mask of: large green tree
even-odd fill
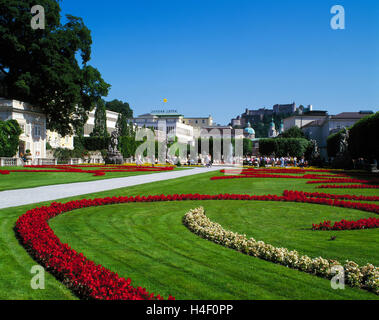
[[[106,109],[112,111],[119,113],[122,113],[127,119],[133,118],[133,110],[132,110],[127,102],[119,101],[121,100],[114,99],[114,100],[107,102],[106,103]]]
[[[305,138],[305,134],[303,132],[299,127],[295,126],[294,126],[284,131],[280,136],[280,137],[285,138]]]
[[[118,136],[128,136],[129,134],[128,119],[127,119],[125,114],[123,113],[119,113],[116,124],[116,130],[118,134]]]
[[[0,95],[10,98],[25,101],[39,107],[47,115],[47,127],[58,132],[62,135],[72,134],[75,129],[83,126],[88,118],[88,114],[95,106],[102,97],[107,95],[110,85],[103,80],[99,71],[88,64],[91,56],[91,47],[92,41],[90,31],[80,18],[68,15],[64,19],[64,25],[61,21],[59,0],[39,0],[38,2],[30,0],[0,0]],[[45,18],[45,29],[35,29],[31,28],[31,9],[36,3],[44,8]]]
[[[94,126],[94,128],[91,134],[91,136],[96,137],[101,137],[105,138],[109,137],[109,134],[107,130],[107,118],[106,113],[105,104],[103,100],[100,100],[97,105],[95,113]]]
[[[12,120],[2,121],[0,119],[0,157],[13,157],[17,152],[19,145],[19,137],[22,132],[20,126],[16,120]]]

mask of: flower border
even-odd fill
[[[319,224],[313,224],[312,226],[312,230],[317,231],[326,231],[333,230],[337,231],[346,230],[367,229],[374,228],[379,228],[379,219],[374,217],[370,218],[364,219],[360,219],[356,221],[349,221],[344,219],[340,221],[336,222],[332,225],[331,226],[331,221],[328,220],[323,222]]]
[[[248,239],[246,235],[242,235],[231,231],[225,230],[220,224],[213,222],[205,215],[203,207],[190,210],[183,218],[183,223],[189,230],[205,239],[246,254],[291,268],[312,274],[329,279],[333,276],[332,267],[342,266],[338,261],[325,259],[321,257],[315,258],[311,258],[305,255],[300,255],[296,250],[290,251],[286,248],[275,247],[262,241],[257,241],[253,238]],[[353,287],[359,287],[373,292],[379,295],[379,268],[369,263],[361,267],[353,261],[347,260],[343,266],[347,283]]]

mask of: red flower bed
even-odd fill
[[[323,179],[323,175],[314,175],[308,174],[300,176],[289,175],[279,174],[256,173],[255,172],[243,173],[242,171],[242,175],[234,175],[216,176],[209,178],[212,180],[234,179],[245,178],[275,178],[296,179]],[[326,178],[322,181],[328,181]]]
[[[0,174],[5,175],[11,174],[10,173],[10,171],[8,170],[0,170]]]
[[[347,179],[337,178],[335,179],[315,180],[307,181],[307,184],[311,184],[328,183],[369,183],[371,182],[367,180],[351,179]]]
[[[322,185],[316,187],[318,188],[337,189],[379,189],[379,185],[370,185],[364,184],[366,185]]]
[[[311,229],[315,231],[318,230],[324,231],[329,230],[338,230],[336,231],[345,230],[365,229],[374,228],[378,228],[379,226],[379,219],[377,218],[369,218],[367,219],[361,219],[356,221],[352,221],[342,220],[338,222],[335,222],[332,226],[330,221],[325,221],[319,224],[313,224]]]
[[[324,173],[328,173],[339,172],[331,169],[311,169],[301,168],[297,169],[287,168],[260,168],[254,169],[250,168],[248,169],[244,169],[244,171],[259,172],[265,172],[284,173],[303,173],[311,172],[316,173],[314,172]],[[229,170],[227,169],[226,169],[227,171]]]
[[[379,205],[337,200],[334,195],[327,195],[323,198],[321,194],[312,194],[296,191],[289,191],[285,190],[283,196],[271,195],[259,195],[223,194],[214,195],[184,194],[126,197],[117,197],[88,200],[86,199],[60,203],[53,202],[49,207],[40,207],[28,211],[17,220],[15,230],[22,244],[32,256],[50,272],[76,293],[80,298],[95,299],[162,299],[161,295],[155,295],[147,292],[144,288],[131,286],[131,280],[120,277],[115,273],[89,260],[82,254],[70,248],[67,244],[63,244],[48,225],[48,220],[60,214],[80,208],[132,202],[178,201],[193,200],[214,200],[281,201],[311,203],[350,208],[379,213]],[[343,223],[350,227],[361,226],[362,222]],[[373,220],[369,220],[364,225],[373,226]],[[169,300],[174,298],[170,295]],[[337,226],[344,224],[340,222]]]
[[[379,196],[368,196],[358,195],[360,196],[352,195],[340,195],[323,193],[313,192],[315,193],[303,192],[299,192],[302,194],[307,197],[321,198],[338,199],[354,200],[361,201],[379,201]],[[290,191],[285,191],[284,196],[285,194]]]
[[[8,170],[0,171],[1,174],[7,174],[15,172],[32,173],[57,173],[61,172],[80,173],[90,173],[96,176],[104,176],[108,172],[156,172],[173,170],[175,167],[163,167],[159,166],[155,167],[143,166],[108,166],[86,165],[56,165],[58,166],[50,165],[27,165],[23,167],[34,169],[32,170],[23,169],[17,170]],[[93,168],[98,168],[98,170],[84,170],[88,167]]]
[[[106,198],[102,199],[71,201],[65,204],[53,202],[49,207],[44,207],[36,208],[27,212],[19,218],[16,224],[16,231],[26,249],[34,258],[80,297],[90,299],[112,299],[135,300],[162,300],[161,296],[148,293],[145,289],[140,287],[136,288],[131,286],[131,280],[119,277],[118,274],[111,271],[87,259],[83,254],[79,253],[72,249],[66,244],[61,243],[48,224],[48,220],[56,216],[65,212],[80,208],[132,201],[131,198]],[[170,295],[168,299],[174,299]]]

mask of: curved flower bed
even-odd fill
[[[250,178],[276,178],[295,179],[323,179],[323,177],[319,175],[310,175],[296,176],[290,175],[276,174],[256,173],[242,173],[242,175],[235,175],[215,176],[210,178],[210,180],[218,180],[229,179]]]
[[[341,195],[324,193],[312,192],[314,193],[305,192],[301,192],[295,191],[302,195],[306,197],[320,198],[337,199],[353,200],[360,201],[379,201],[379,196],[368,196],[358,195],[360,196],[355,195],[351,195],[345,194],[347,195]],[[283,195],[285,196],[289,195],[292,191],[285,190]]]
[[[328,183],[370,183],[370,181],[366,180],[355,179],[351,179],[335,178],[337,179],[333,179],[315,180],[307,181],[307,184],[311,184]]]
[[[339,172],[338,176],[339,175],[346,175],[340,172],[342,170],[332,169],[321,169],[299,168],[249,168],[247,169],[243,169],[243,172],[248,172],[265,173],[269,172],[270,173],[280,173],[297,174],[311,172],[316,173],[314,172],[325,173],[330,173]],[[227,173],[240,172],[236,169],[222,169],[224,170],[219,171],[223,173]]]
[[[379,219],[377,218],[369,218],[367,219],[362,219],[355,221],[342,220],[331,225],[331,221],[325,221],[319,224],[313,224],[312,226],[312,230],[316,231],[317,230],[325,231],[330,230],[337,230],[335,231],[348,230],[364,229],[375,228],[379,228]]]
[[[317,186],[317,188],[334,189],[379,189],[379,185],[333,185],[329,184],[327,185],[323,185]]]
[[[60,173],[90,173],[94,176],[104,176],[108,172],[152,172],[169,171],[175,168],[171,166],[134,166],[112,165],[109,166],[99,165],[38,165],[26,165],[25,168],[31,168],[29,169],[0,170],[0,174],[21,173]],[[99,168],[97,169],[89,170],[85,170],[85,168]]]
[[[82,254],[70,248],[67,244],[63,244],[48,225],[48,220],[56,216],[65,212],[80,208],[109,204],[114,203],[120,203],[109,198],[102,199],[71,201],[65,204],[53,202],[49,207],[42,207],[33,209],[28,211],[18,219],[15,228],[17,234],[21,242],[28,252],[34,258],[50,272],[60,280],[80,297],[86,299],[101,299],[108,300],[112,299],[133,300],[162,300],[161,296],[148,293],[144,288],[131,286],[131,280],[120,277],[115,273],[89,260]],[[174,299],[170,295],[168,299]]]
[[[320,257],[313,259],[305,255],[300,255],[296,250],[290,251],[286,248],[280,248],[267,244],[262,241],[257,241],[253,238],[249,239],[244,235],[223,229],[221,225],[211,221],[204,213],[204,209],[201,207],[189,211],[183,218],[184,225],[190,230],[203,238],[249,255],[305,272],[329,279],[333,276],[331,269],[334,266],[343,266],[337,261],[324,259]],[[349,285],[366,289],[372,291],[379,295],[379,268],[371,264],[366,265],[361,267],[353,261],[346,261],[343,267],[345,271],[345,277]]]
[[[67,244],[63,244],[48,225],[48,220],[60,214],[80,208],[134,202],[178,201],[193,200],[225,200],[266,201],[281,201],[311,203],[350,208],[379,213],[379,205],[346,201],[334,199],[312,197],[304,192],[294,191],[285,191],[283,196],[271,195],[264,195],[260,196],[254,195],[228,194],[209,195],[191,194],[184,194],[127,197],[117,197],[88,200],[87,199],[72,201],[65,203],[53,203],[48,207],[41,207],[28,211],[18,219],[15,228],[17,234],[22,244],[34,258],[80,297],[88,299],[163,299],[160,295],[155,295],[140,287],[136,288],[131,286],[131,280],[122,278],[115,273],[89,260],[82,254],[70,248]],[[309,260],[305,259],[303,264],[309,264]],[[320,264],[324,260],[317,260]],[[170,295],[168,299],[174,299]]]

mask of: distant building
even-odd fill
[[[107,126],[107,130],[109,134],[116,130],[116,125],[119,114],[119,113],[107,110],[106,111],[106,116],[107,120],[106,122]],[[88,119],[85,125],[84,126],[84,136],[87,137],[91,134],[94,128],[95,118],[95,111],[97,110],[94,110],[89,113]]]
[[[200,128],[204,127],[211,126],[213,125],[213,121],[212,116],[209,115],[208,117],[187,117],[183,118],[183,123],[184,123],[191,126],[196,128]]]
[[[248,139],[255,139],[255,131],[252,127],[250,123],[248,123],[248,125],[244,130],[244,137]]]
[[[193,141],[194,127],[190,125],[185,124],[183,115],[178,113],[174,110],[170,110],[170,112],[158,111],[153,111],[153,112],[141,115],[133,119],[133,123],[140,128],[144,127],[153,129],[155,131],[159,129],[158,124],[159,121],[164,123],[166,126],[166,133],[170,138],[177,137],[179,141],[185,143]]]
[[[240,116],[237,116],[237,118],[231,120],[231,123],[233,127],[239,126],[241,127],[245,127],[250,123],[256,123],[262,121],[265,116],[270,116],[270,118],[273,114],[273,110],[263,108],[256,110],[250,110],[246,108],[244,113]]]
[[[284,119],[285,127],[289,128],[295,125],[302,129],[302,130],[308,138],[316,140],[320,149],[321,157],[326,161],[328,157],[327,152],[327,140],[328,136],[339,131],[345,127],[350,127],[362,118],[374,112],[370,111],[361,111],[359,112],[345,112],[335,115],[330,116],[326,112],[323,114],[319,112],[319,115],[308,115],[306,114]]]
[[[263,122],[267,125],[270,118],[279,119],[284,117],[287,115],[298,115],[303,114],[307,112],[312,111],[312,105],[310,105],[306,108],[302,106],[297,107],[295,102],[288,104],[276,104],[270,109],[265,108],[261,108],[254,110],[245,109],[245,112],[235,118],[231,119],[231,125],[235,128],[245,128],[249,122],[253,125],[256,125]],[[274,135],[274,130],[272,130],[271,135]],[[273,128],[277,131],[281,130],[280,129]],[[262,131],[260,134],[262,135]],[[277,134],[280,132],[276,132]]]
[[[285,131],[292,127],[296,126],[300,128],[316,120],[320,120],[325,118],[328,114],[327,111],[310,111],[303,114],[296,114],[291,116],[284,119],[283,118],[284,131]]]
[[[297,109],[296,107],[296,103],[294,102],[291,104],[277,104],[273,106],[273,113],[278,114],[290,114],[295,113]]]
[[[240,127],[242,126],[241,121],[241,116],[237,116],[236,118],[231,120],[231,126],[234,127]]]
[[[72,136],[66,136],[62,137],[61,135],[54,131],[47,130],[46,133],[46,139],[47,141],[53,149],[60,148],[68,149],[73,150],[74,148],[74,137]]]
[[[30,150],[33,159],[42,158],[46,158],[46,116],[38,108],[34,107],[27,103],[8,99],[0,98],[0,119],[4,121],[13,119],[17,121],[21,127],[22,133],[20,136],[19,153],[25,154],[26,150]]]
[[[274,138],[278,136],[279,133],[277,132],[274,121],[273,122],[273,118],[272,121],[271,121],[268,133],[268,137],[270,138]]]

